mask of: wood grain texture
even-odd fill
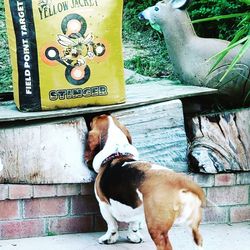
[[[6,127],[0,129],[0,183],[27,183],[31,184],[75,183],[90,182],[93,178],[93,174],[85,165],[83,161],[84,142],[87,131],[84,118],[73,118],[49,123],[20,126]]]
[[[64,109],[51,111],[35,112],[19,112],[13,102],[0,102],[0,122],[16,121],[23,120],[21,121],[44,119],[63,117],[79,115],[93,113],[124,109],[147,105],[180,98],[197,96],[214,94],[217,93],[217,90],[207,88],[192,86],[177,85],[171,81],[165,80],[159,81],[151,81],[146,84],[137,84],[127,85],[127,100],[124,104],[119,104],[106,106],[84,107],[80,108]]]
[[[114,112],[112,114],[117,117],[119,121],[123,123],[129,130],[132,136],[133,143],[137,148],[140,154],[140,159],[142,160],[154,162],[163,166],[165,166],[179,172],[183,171],[187,171],[187,160],[186,156],[187,150],[187,141],[184,126],[184,122],[182,104],[180,100],[175,100],[173,101],[164,102],[157,104],[153,104],[142,107],[128,109],[126,110]]]
[[[244,171],[250,171],[250,108],[245,109],[215,114],[207,115],[196,117],[192,119],[189,128],[191,143],[189,150],[189,156],[191,167],[200,172],[213,173],[221,172]]]

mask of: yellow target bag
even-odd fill
[[[8,35],[13,73],[14,98],[17,106],[20,110],[29,111],[50,110],[60,108],[67,108],[80,106],[101,105],[120,103],[125,101],[125,89],[123,65],[121,32],[123,0],[5,0],[5,5]]]

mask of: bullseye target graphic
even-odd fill
[[[70,84],[75,85],[80,85],[86,83],[89,79],[91,75],[91,70],[87,63],[91,60],[98,62],[104,59],[107,52],[106,47],[104,43],[99,41],[92,33],[87,33],[87,23],[85,19],[81,15],[77,14],[70,14],[62,19],[61,26],[62,34],[57,34],[57,46],[51,45],[42,50],[41,55],[42,60],[47,64],[51,66],[59,63],[65,66],[65,77]],[[59,44],[60,48],[57,48]]]
[[[65,76],[68,81],[69,82],[74,85],[79,85],[83,84],[88,81],[88,80],[90,76],[90,70],[89,66],[85,66],[85,67],[80,66],[78,67],[67,67],[65,71]]]

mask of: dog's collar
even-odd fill
[[[117,158],[125,156],[123,157],[133,157],[134,159],[134,155],[130,153],[123,153],[117,152],[112,154],[111,155],[104,159],[101,165],[103,165],[110,161],[111,161]]]

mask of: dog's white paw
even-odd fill
[[[138,243],[136,244],[143,242],[143,238],[140,232],[138,231],[140,230],[135,231],[131,231],[133,230],[129,231],[127,238],[130,242],[134,243]]]
[[[118,239],[119,235],[118,231],[114,232],[108,232],[104,235],[98,239],[98,242],[101,244],[114,244]]]

